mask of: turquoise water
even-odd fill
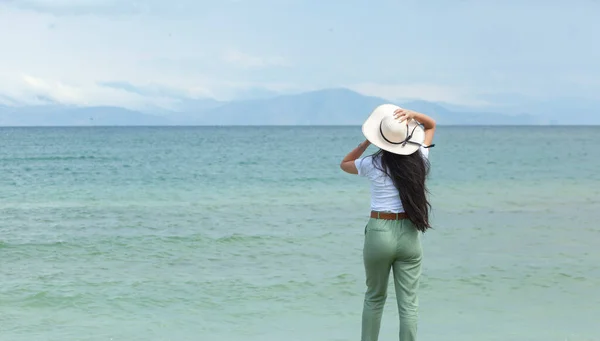
[[[337,164],[361,140],[360,127],[97,128],[0,128],[0,341],[72,340],[289,340],[359,340],[364,280],[361,249],[369,202],[367,180],[341,172]],[[600,127],[440,127],[431,154],[432,170],[430,183],[434,228],[423,237],[425,257],[419,328],[420,340],[558,340],[600,340],[600,225]],[[389,292],[380,340],[397,340],[397,316],[393,289]]]

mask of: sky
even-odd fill
[[[233,100],[275,93],[295,93],[326,88],[345,87],[362,93],[392,100],[417,99],[474,107],[490,105],[509,98],[546,99],[560,97],[600,100],[600,1],[590,0],[452,0],[218,0],[127,1],[123,0],[0,0],[0,105],[25,105],[55,102],[73,105],[113,105],[136,109],[152,107],[173,108],[183,99],[214,98],[220,100]]]

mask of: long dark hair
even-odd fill
[[[390,177],[398,190],[403,207],[410,220],[416,227],[419,231],[424,232],[431,227],[429,220],[429,214],[431,206],[427,198],[428,190],[426,184],[426,179],[429,173],[430,164],[428,160],[421,154],[420,150],[409,155],[400,155],[391,153],[384,150],[380,150],[373,155],[373,162],[374,166],[382,171]],[[375,161],[378,157],[381,161],[380,165]]]

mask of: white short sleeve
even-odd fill
[[[372,159],[371,155],[366,157],[362,158],[360,158],[355,160],[355,165],[358,171],[358,176],[368,177],[368,176],[373,168]]]

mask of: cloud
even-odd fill
[[[56,15],[113,15],[126,14],[128,15],[143,12],[144,8],[140,2],[109,0],[11,0],[4,3],[17,8],[26,10],[30,10],[43,13],[48,13]]]
[[[246,68],[255,68],[278,67],[287,67],[292,65],[288,61],[281,57],[261,57],[255,56],[241,52],[235,49],[229,49],[224,53],[223,58],[228,63],[239,67]]]
[[[76,104],[84,101],[80,89],[75,88],[56,81],[49,81],[27,75],[23,75],[22,79],[26,86],[36,95],[46,96],[48,98],[58,102],[70,104]]]
[[[101,86],[120,90],[144,96],[186,99],[204,97],[213,97],[214,95],[210,90],[200,87],[195,87],[184,89],[161,84],[155,84],[137,85],[124,81],[109,81],[105,82],[98,82],[97,84]]]
[[[212,97],[222,100],[238,98],[269,96],[274,92],[297,92],[322,88],[346,87],[367,94],[393,99],[421,99],[473,105],[505,101],[498,94],[507,93],[540,99],[565,96],[595,99],[600,95],[600,47],[593,43],[600,24],[596,19],[600,3],[549,2],[544,6],[529,1],[398,1],[353,2],[349,7],[326,1],[272,0],[230,1],[185,0],[167,2],[160,0],[128,1],[114,0],[0,0],[0,93],[5,96],[2,103],[14,101],[32,103],[51,100],[79,103],[123,104],[130,108],[145,106],[168,106],[184,98]]]
[[[158,16],[163,18],[184,17],[198,19],[209,13],[223,9],[227,9],[254,5],[257,3],[268,3],[274,0],[254,0],[252,4],[245,1],[235,0],[221,0],[217,1],[205,0],[179,0],[172,2],[160,0],[142,0],[136,1],[128,0],[4,0],[0,0],[0,5],[5,5],[20,9],[59,16],[117,16],[122,17],[144,15]]]
[[[121,89],[102,86],[94,83],[70,84],[60,81],[49,79],[45,79],[29,75],[23,75],[17,84],[13,83],[13,91],[7,94],[4,98],[9,98],[13,104],[30,105],[36,105],[52,103],[56,103],[79,106],[118,106],[133,109],[140,109],[140,110],[161,108],[166,109],[170,109],[176,106],[179,101],[172,98],[164,97],[146,96]]]
[[[1,94],[0,95],[0,105],[4,105],[13,106],[20,104],[17,102],[12,98],[8,96]]]

